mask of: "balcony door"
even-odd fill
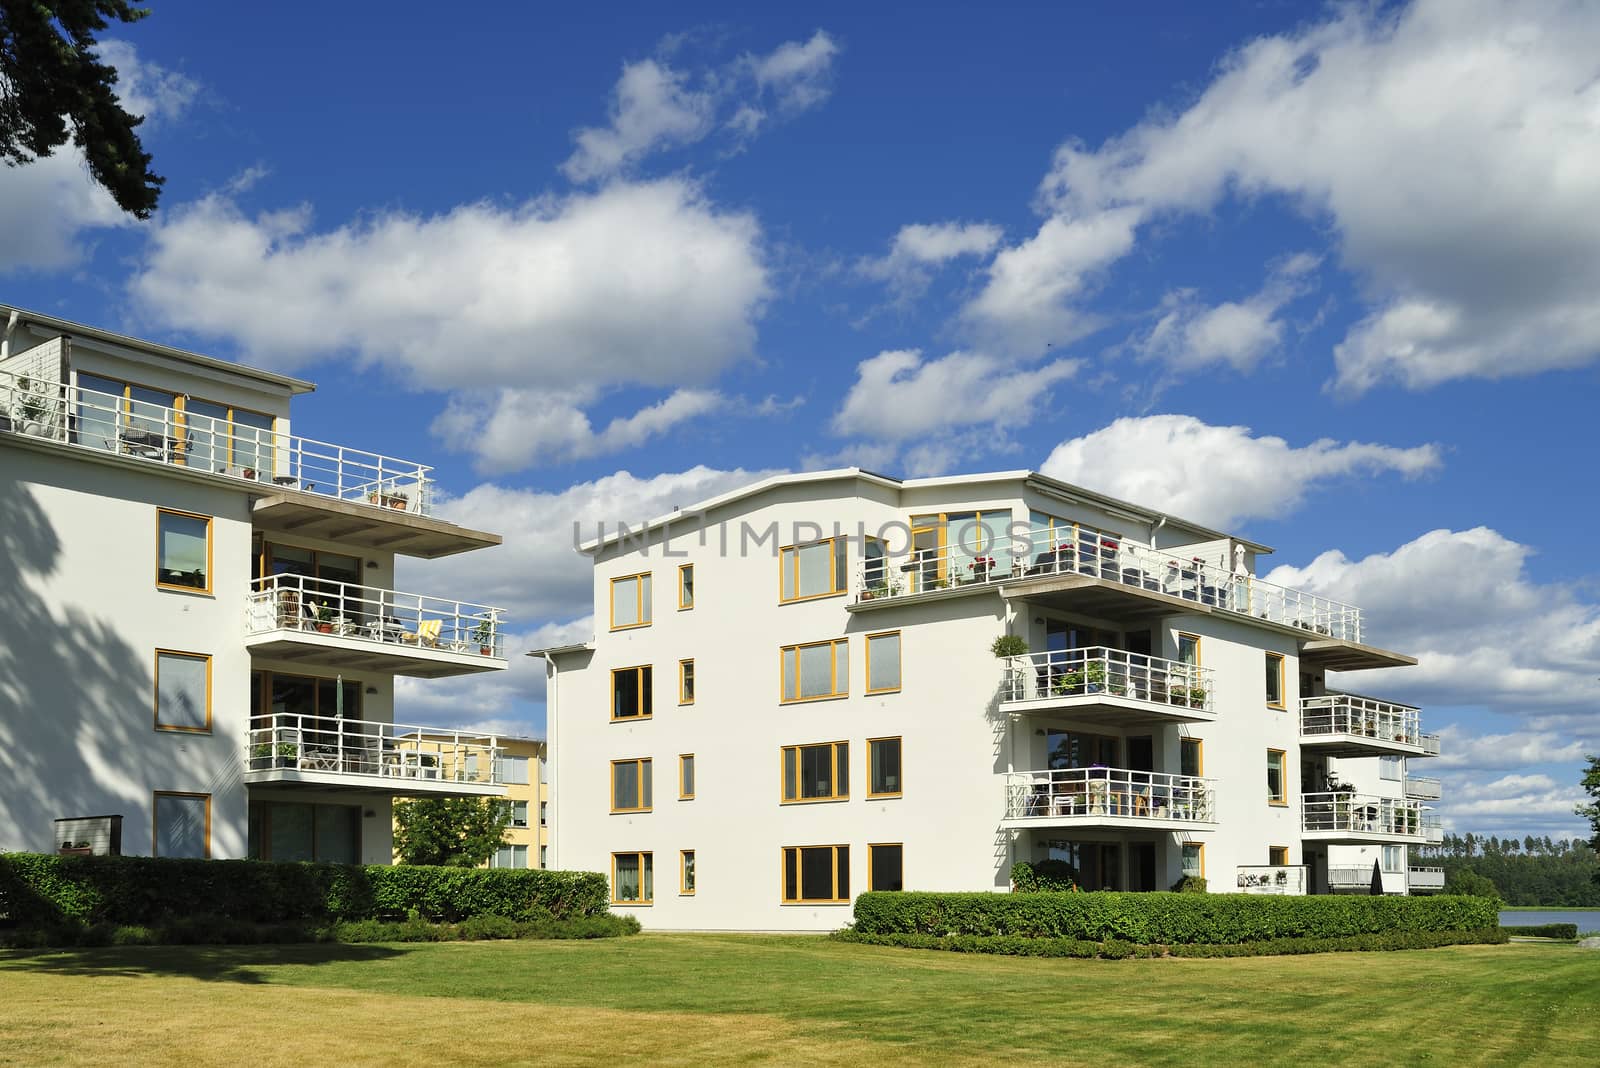
[[[306,620],[315,619],[317,606],[327,605],[331,614],[354,624],[362,624],[383,613],[383,606],[360,586],[362,579],[362,561],[359,557],[272,543],[267,543],[257,569],[269,576],[288,575],[301,577],[298,589],[303,589],[306,603],[301,607]]]
[[[1049,770],[1067,770],[1085,768],[1097,765],[1112,767],[1117,766],[1117,737],[1050,728],[1046,730],[1047,757]]]

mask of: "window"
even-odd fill
[[[1381,847],[1382,851],[1381,864],[1382,871],[1392,873],[1405,871],[1405,864],[1404,847],[1396,845],[1386,845]]]
[[[1287,866],[1289,863],[1289,847],[1283,846],[1269,846],[1269,857],[1268,864],[1275,866]]]
[[[210,517],[158,509],[158,542],[156,583],[157,587],[211,593],[212,558]]]
[[[679,705],[692,705],[695,700],[695,664],[693,659],[685,659],[679,661],[680,687]]]
[[[653,854],[649,852],[613,853],[613,904],[650,904],[653,900]]]
[[[1404,780],[1404,758],[1396,756],[1379,756],[1379,774],[1381,779],[1395,781]]]
[[[679,799],[692,799],[695,795],[695,754],[682,754],[679,758]]]
[[[1204,878],[1204,863],[1203,844],[1193,843],[1182,843],[1182,873],[1184,877]]]
[[[868,739],[869,768],[870,772],[869,797],[896,797],[902,794],[901,762],[902,742],[900,737]]]
[[[1203,775],[1203,743],[1201,739],[1183,738],[1180,741],[1180,775],[1192,777],[1199,777]]]
[[[901,644],[900,631],[868,635],[866,639],[867,694],[895,692],[901,689]]]
[[[156,653],[155,676],[155,704],[154,725],[157,730],[208,733],[211,729],[211,656],[157,649]]]
[[[1284,677],[1284,667],[1285,659],[1283,655],[1269,652],[1265,654],[1266,688],[1266,703],[1271,707],[1281,709],[1285,707]]]
[[[361,806],[344,805],[250,801],[248,808],[247,855],[250,859],[283,862],[319,862],[354,864],[361,863]]]
[[[490,867],[495,868],[524,869],[528,868],[528,847],[524,845],[502,845],[491,858]]]
[[[653,666],[644,666],[614,669],[612,673],[612,719],[617,720],[633,718],[651,718],[653,710]]]
[[[843,537],[795,546],[780,549],[780,603],[841,594],[846,590],[846,551]]]
[[[611,811],[615,813],[650,811],[652,807],[652,760],[648,758],[612,761],[612,788]]]
[[[548,826],[548,801],[540,801],[539,810],[539,824],[542,828]]]
[[[529,758],[520,756],[500,756],[495,758],[495,780],[501,783],[515,785],[525,785],[529,783]]]
[[[186,445],[185,464],[204,470],[226,471],[231,468],[259,472],[273,468],[273,416],[193,397],[183,401]]]
[[[1192,666],[1199,666],[1201,662],[1200,657],[1200,637],[1191,634],[1179,633],[1177,639],[1178,662]]]
[[[903,844],[868,844],[869,868],[869,882],[868,889],[874,891],[899,891],[904,889],[903,876]]]
[[[850,902],[849,883],[849,847],[845,845],[783,847],[783,903],[846,903]]]
[[[647,626],[652,622],[652,593],[650,572],[611,579],[611,629],[616,630]]]
[[[159,792],[154,793],[152,855],[158,857],[205,859],[210,857],[210,815],[211,795],[203,793],[173,792]]]
[[[529,803],[524,801],[513,801],[511,805],[512,813],[510,822],[512,827],[523,828],[528,827]]]
[[[1276,805],[1287,805],[1286,789],[1285,758],[1284,750],[1267,749],[1267,795],[1269,803]]]
[[[862,581],[863,587],[863,597],[867,599],[880,594],[885,595],[889,594],[889,577],[886,544],[883,539],[867,535],[864,540]]]
[[[838,742],[786,747],[782,749],[783,802],[840,800],[848,797],[848,742]]]
[[[824,699],[848,695],[848,639],[783,647],[781,651],[783,692],[782,701],[787,702]]]
[[[539,850],[539,868],[544,869],[548,867],[548,845],[540,845]]]
[[[696,887],[695,880],[695,850],[681,850],[680,855],[680,894],[686,896],[694,896]]]
[[[694,608],[694,564],[685,564],[679,566],[679,593],[678,606],[679,610],[688,610]]]

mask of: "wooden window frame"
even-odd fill
[[[1180,874],[1186,877],[1189,873],[1182,871],[1182,849],[1192,846],[1198,850],[1199,870],[1199,878],[1206,879],[1205,843],[1199,842],[1186,842],[1180,842]]]
[[[903,644],[902,631],[894,630],[870,633],[865,636],[865,659],[864,694],[869,695],[896,693],[901,691],[903,684]],[[872,688],[872,648],[874,640],[891,637],[898,639],[897,670],[897,682],[895,686],[876,689]]]
[[[1289,803],[1287,752],[1283,750],[1268,748],[1268,769],[1271,769],[1271,754],[1277,754],[1280,759],[1280,779],[1283,789],[1282,798],[1275,800],[1269,792],[1268,797],[1268,804],[1274,807],[1287,807]]]
[[[242,426],[253,432],[260,431],[271,436],[272,442],[265,446],[264,455],[269,461],[267,468],[257,468],[258,480],[262,470],[276,472],[277,433],[276,424],[279,417],[271,413],[206,398],[180,394],[176,405],[183,441],[188,439],[190,414],[186,404],[192,400],[226,409],[226,455],[224,461],[224,467],[238,467],[235,455],[236,442],[239,437],[236,429]],[[266,428],[258,428],[237,422],[237,414],[241,412],[266,418],[271,424]],[[194,413],[204,418],[214,419],[217,417]],[[184,458],[186,467],[187,453],[185,449]]]
[[[839,850],[844,849],[848,855],[850,847],[847,843],[783,846],[780,850],[780,902],[784,905],[812,906],[817,905],[848,905],[852,901],[847,887],[844,897],[839,897]],[[802,851],[809,849],[828,849],[832,851],[832,889],[835,896],[827,899],[798,897],[791,899],[786,896],[788,854],[792,850],[795,854],[797,893],[803,893]]]
[[[839,582],[841,574],[840,556],[842,544],[847,540],[841,536],[782,546],[779,550],[780,571],[778,592],[780,605],[797,603],[847,595],[849,585],[848,566],[848,555],[846,551],[843,572],[843,581]],[[800,595],[799,550],[822,544],[828,544],[830,548],[829,561],[829,571],[830,583],[838,583],[838,587],[822,593]],[[792,554],[793,586],[796,596],[784,598],[784,582],[787,562],[785,554]]]
[[[653,904],[653,851],[617,851],[611,854],[611,883],[610,892],[611,904],[629,906],[648,906]],[[623,857],[637,857],[639,868],[639,888],[640,898],[636,900],[621,899],[616,896],[617,881],[617,860]],[[649,897],[645,896],[645,874],[646,858],[648,858],[651,873]]]
[[[904,796],[904,751],[903,736],[884,736],[867,739],[867,774],[868,791],[866,795],[868,799],[883,799],[900,798]],[[900,766],[898,770],[899,789],[893,792],[878,793],[873,791],[873,747],[877,744],[891,741],[900,743]]]
[[[848,680],[844,690],[839,689],[839,662],[842,655],[846,660],[846,674],[848,678],[849,637],[780,646],[780,704],[791,704],[840,699],[849,697]],[[799,696],[802,675],[800,650],[831,645],[832,653],[830,692],[822,695]],[[792,650],[795,657],[795,669],[794,674],[796,697],[787,696],[784,679],[785,659]]]
[[[213,655],[186,650],[157,648],[154,653],[153,726],[156,731],[201,735],[210,735],[213,731]],[[160,719],[160,664],[163,655],[205,660],[205,727],[196,727],[163,724]]]
[[[652,692],[649,713],[643,710],[644,703],[643,696],[646,691],[646,687],[643,673],[648,670],[650,674],[649,688],[653,692],[653,664],[643,664],[612,669],[611,675],[612,679],[610,709],[610,721],[626,723],[652,719],[654,703]],[[616,688],[618,676],[626,672],[639,672],[638,688],[640,710],[636,715],[617,716]]]
[[[157,507],[156,556],[156,588],[191,595],[214,596],[214,552],[213,523],[215,517],[171,508]],[[162,582],[160,578],[161,570],[161,521],[165,515],[201,520],[205,522],[206,557],[205,568],[205,586],[200,588]]]
[[[1276,660],[1278,687],[1278,701],[1273,701],[1269,693],[1266,701],[1267,707],[1278,710],[1285,710],[1287,706],[1286,681],[1286,675],[1285,670],[1286,658],[1284,654],[1268,651],[1265,655],[1265,661],[1270,665]]]
[[[1289,866],[1290,847],[1286,846],[1269,845],[1269,857],[1268,864],[1271,866]],[[1281,853],[1282,860],[1274,859]]]
[[[678,566],[678,611],[685,611],[691,610],[695,607],[693,589],[694,563],[687,563]]]
[[[169,791],[157,790],[152,793],[151,824],[152,845],[151,856],[158,857],[159,827],[159,799],[163,797],[204,798],[204,830],[205,842],[204,859],[212,859],[212,793],[192,791]]]
[[[780,804],[788,805],[801,804],[830,803],[849,800],[848,786],[849,742],[842,739],[834,741],[784,746],[780,748]],[[827,747],[830,752],[830,783],[834,793],[825,797],[798,797],[801,785],[800,769],[803,749]],[[786,797],[786,757],[792,751],[795,755],[797,797],[791,799]],[[845,768],[846,790],[839,794],[841,747],[844,747],[843,758]]]
[[[903,890],[905,880],[904,865],[904,842],[881,842],[877,843],[868,843],[867,850],[867,891],[877,891],[873,881],[874,873],[874,851],[880,848],[899,848],[901,852],[901,882]]]
[[[1180,738],[1180,771],[1181,769],[1181,760],[1183,747],[1187,744],[1194,746],[1197,757],[1196,761],[1197,767],[1194,777],[1199,778],[1204,777],[1204,746],[1203,739],[1197,738]]]
[[[625,758],[610,761],[610,779],[608,784],[611,814],[628,814],[647,813],[653,811],[653,758]],[[626,764],[635,765],[636,789],[640,806],[632,808],[617,808],[616,779],[616,767]],[[650,765],[652,770],[650,797],[645,797],[643,765]]]
[[[1175,659],[1182,663],[1181,653],[1183,639],[1190,639],[1194,642],[1195,650],[1195,660],[1193,666],[1197,668],[1203,666],[1203,647],[1202,636],[1187,632],[1178,631],[1175,638]]]
[[[695,796],[694,784],[685,792],[685,778],[684,771],[686,766],[695,767],[695,753],[680,753],[678,759],[678,800],[693,800]]]
[[[654,606],[653,571],[647,571],[611,578],[607,589],[608,595],[608,616],[611,632],[644,628],[652,625]],[[620,625],[616,624],[615,611],[616,598],[615,587],[619,582],[636,581],[636,613],[641,621]],[[651,597],[651,615],[647,620],[644,615],[643,581],[649,577],[652,590]]]
[[[695,701],[695,662],[694,658],[679,659],[679,693],[678,704],[682,706],[693,705]]]
[[[679,896],[695,896],[696,890],[696,884],[690,883],[689,874],[695,858],[695,850],[691,849],[679,850],[680,862],[680,883]]]

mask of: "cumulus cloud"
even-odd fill
[[[771,95],[778,110],[793,113],[820,105],[830,93],[829,79],[833,61],[839,51],[838,45],[828,33],[818,29],[809,40],[785,42],[766,56],[745,56],[743,62],[752,72],[758,89]]]
[[[1196,289],[1173,290],[1164,298],[1159,318],[1147,333],[1135,340],[1134,349],[1141,357],[1162,362],[1175,371],[1193,371],[1218,363],[1246,373],[1280,345],[1286,328],[1279,312],[1310,289],[1308,277],[1318,264],[1316,256],[1298,253],[1275,266],[1260,291],[1241,301],[1227,301],[1208,306],[1201,302]]]
[[[96,48],[99,57],[118,71],[116,93],[124,109],[146,121],[140,128],[141,135],[147,135],[153,126],[179,118],[189,109],[199,94],[201,87],[197,81],[181,73],[142,59],[133,44],[111,38],[102,42]]]
[[[959,257],[988,255],[1002,239],[1002,230],[993,224],[944,222],[932,224],[913,224],[902,227],[895,236],[886,256],[862,260],[857,268],[865,277],[886,283],[896,300],[903,302],[913,299],[925,291],[931,281],[933,270]]]
[[[1044,473],[1132,501],[1158,501],[1173,514],[1227,530],[1250,518],[1282,518],[1299,508],[1309,491],[1331,480],[1393,472],[1411,479],[1437,469],[1441,464],[1439,447],[1429,444],[1409,448],[1322,439],[1297,447],[1277,436],[1255,436],[1247,426],[1214,426],[1185,414],[1122,418],[1099,430],[1058,444],[1041,466]]]

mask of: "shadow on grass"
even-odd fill
[[[180,976],[204,980],[256,984],[266,982],[258,968],[288,965],[313,966],[323,964],[380,960],[402,956],[405,950],[387,946],[364,944],[288,944],[284,945],[253,945],[153,946],[0,951],[0,975],[7,971],[24,971],[73,976]]]

